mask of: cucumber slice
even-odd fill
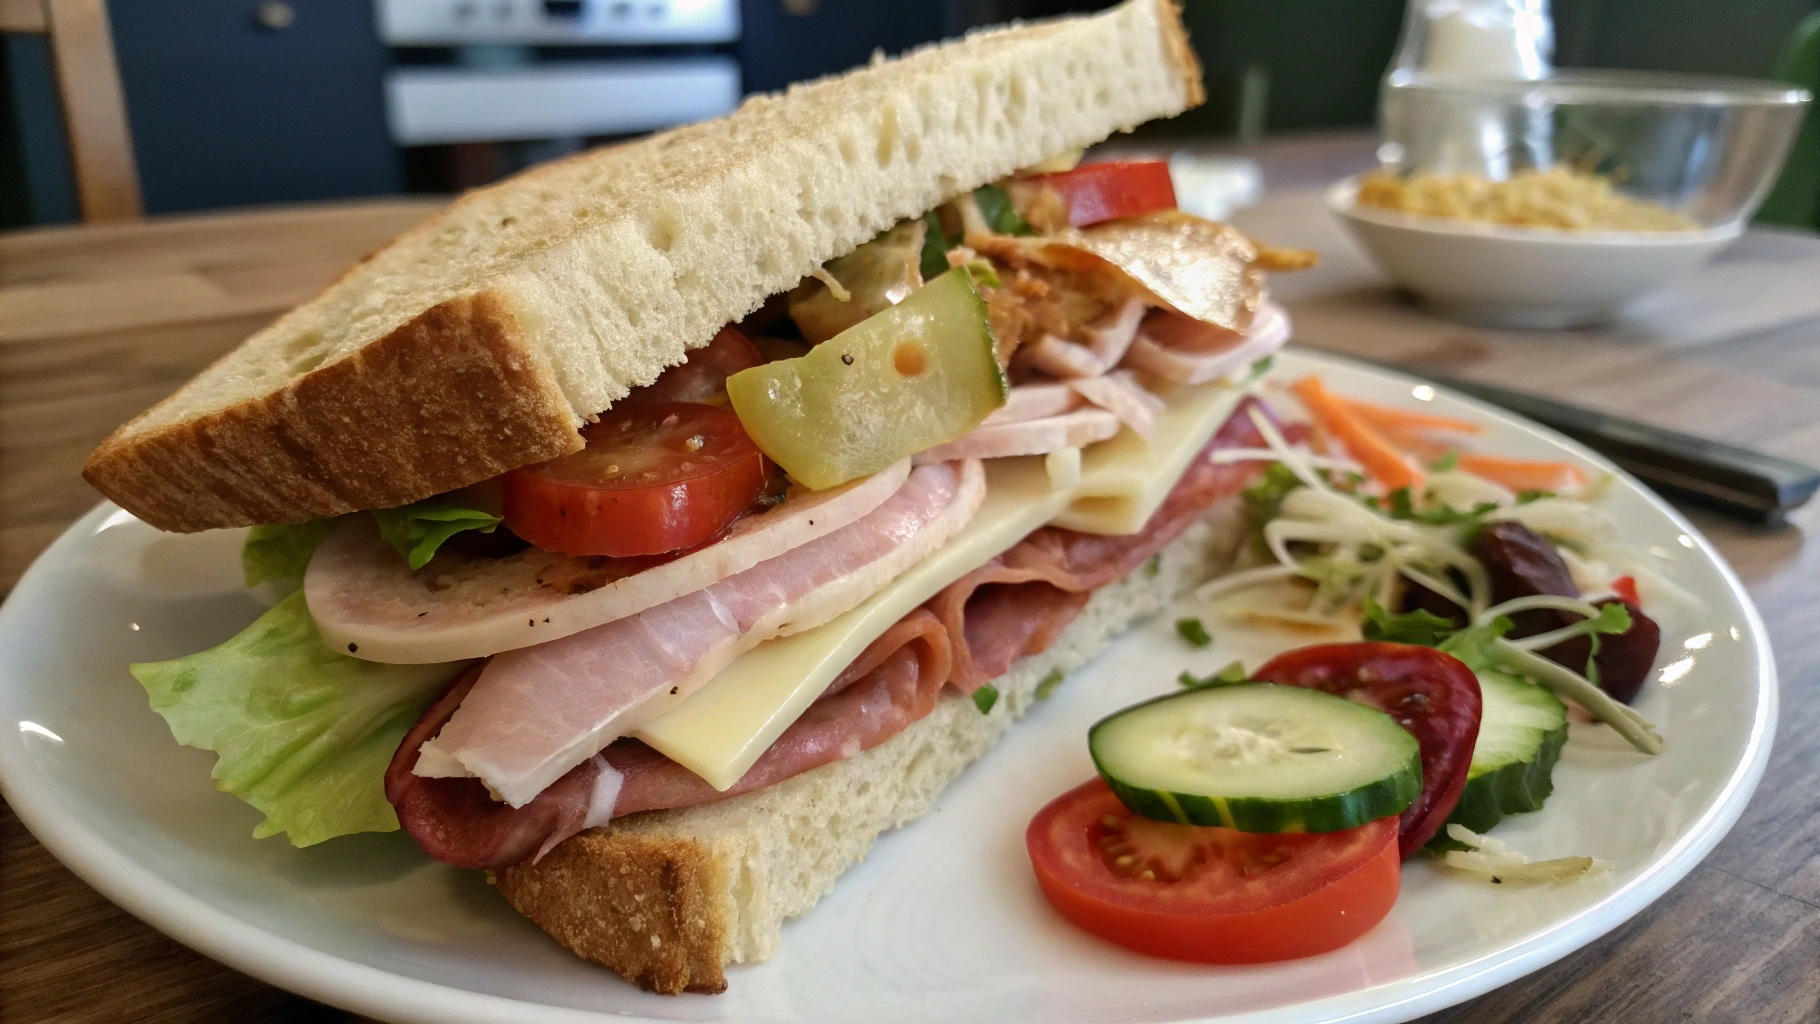
[[[1154,819],[1267,833],[1339,831],[1403,811],[1419,794],[1421,783],[1419,748],[1414,737],[1383,712],[1317,690],[1265,683],[1244,683],[1203,688],[1170,695],[1119,711],[1091,727],[1088,747],[1100,773],[1131,812]]]
[[[1538,811],[1552,791],[1552,772],[1567,737],[1566,706],[1552,692],[1508,674],[1489,670],[1478,673],[1482,697],[1482,718],[1466,786],[1449,820],[1481,834],[1489,830],[1507,814]],[[1461,848],[1442,831],[1428,847],[1439,850]]]

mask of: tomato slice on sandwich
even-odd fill
[[[1029,178],[1029,183],[1052,189],[1062,196],[1069,210],[1069,222],[1077,228],[1109,220],[1176,208],[1177,202],[1167,163],[1163,161],[1115,161],[1082,165],[1074,170]]]
[[[719,535],[763,493],[769,475],[764,458],[731,410],[689,402],[656,402],[611,410],[582,431],[588,446],[572,455],[512,471],[505,477],[503,501],[505,524],[518,536],[544,550],[566,554],[623,557],[658,554],[694,547]]]
[[[685,362],[668,368],[650,385],[633,389],[631,393],[615,404],[615,409],[669,402],[686,402],[724,404],[727,378],[741,371],[766,362],[765,358],[751,340],[736,327],[729,325],[720,330],[707,346],[690,352]]]
[[[1397,897],[1400,880],[1396,817],[1386,817],[1349,830],[1314,834],[1265,834],[1156,821],[1133,815],[1099,778],[1059,796],[1037,814],[1027,829],[1026,842],[1039,885],[1050,903],[1072,923],[1108,941],[1148,955],[1205,963],[1238,964],[1294,959],[1338,949],[1367,932],[1388,914]]]

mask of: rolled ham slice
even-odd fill
[[[1056,378],[1069,379],[1093,377],[1104,373],[1109,368],[1086,346],[1052,335],[1045,335],[1037,341],[1020,347],[1014,355],[1014,361],[1020,368],[1037,371]]]
[[[1249,329],[1242,334],[1196,321],[1177,313],[1160,310],[1151,315],[1125,357],[1124,365],[1178,384],[1197,385],[1221,379],[1279,350],[1289,337],[1288,319],[1279,307],[1269,303],[1260,310]]]
[[[1154,433],[1157,416],[1166,408],[1162,400],[1139,385],[1133,375],[1125,370],[1098,377],[1069,381],[1070,388],[1093,404],[1111,413],[1140,436],[1148,439]]]
[[[897,493],[858,522],[680,598],[565,638],[496,656],[487,663],[464,700],[435,737],[421,746],[412,773],[427,777],[476,776],[509,805],[520,807],[613,741],[675,706],[745,651],[767,639],[819,625],[863,601],[891,579],[939,547],[969,520],[984,496],[984,472],[978,461],[927,465],[914,470]]]
[[[1147,310],[1147,304],[1142,298],[1133,296],[1126,301],[1114,315],[1085,328],[1082,332],[1089,350],[1104,368],[1117,366],[1136,337]]]
[[[395,663],[434,663],[474,658],[558,640],[669,602],[837,531],[871,513],[901,489],[911,470],[907,459],[875,475],[829,490],[793,492],[779,505],[741,519],[718,541],[670,560],[573,557],[530,548],[502,558],[469,558],[445,551],[423,569],[414,571],[378,534],[369,517],[359,517],[326,540],[310,562],[305,579],[306,600],[326,644],[364,659]]]
[[[1020,422],[978,427],[957,440],[919,453],[913,460],[918,464],[939,463],[955,459],[981,459],[1045,454],[1067,447],[1078,447],[1115,436],[1122,425],[1118,417],[1102,409],[1082,409],[1058,416]]]
[[[1120,362],[1137,335],[1147,307],[1143,299],[1134,296],[1126,300],[1114,314],[1081,329],[1082,343],[1077,343],[1052,335],[1045,335],[1036,342],[1020,348],[1014,357],[1020,366],[1066,380],[1097,377],[1106,373]]]

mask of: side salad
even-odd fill
[[[1087,743],[1099,776],[1052,801],[1031,821],[1025,837],[1039,886],[1061,914],[1097,936],[1152,955],[1212,963],[1247,963],[1297,958],[1339,948],[1373,928],[1396,902],[1402,862],[1421,855],[1494,884],[1572,881],[1601,867],[1585,855],[1532,862],[1486,834],[1508,815],[1541,811],[1572,722],[1610,727],[1643,757],[1660,753],[1664,737],[1632,706],[1655,660],[1661,630],[1643,604],[1694,604],[1692,596],[1645,569],[1598,504],[1606,484],[1573,465],[1473,453],[1468,443],[1483,427],[1471,421],[1368,404],[1337,395],[1307,376],[1270,398],[1304,414],[1288,428],[1259,408],[1249,412],[1268,448],[1219,452],[1219,461],[1270,458],[1274,464],[1244,495],[1255,541],[1237,569],[1196,591],[1220,628],[1297,630],[1332,641],[1292,649],[1250,669],[1237,662],[1206,678],[1183,672],[1179,691],[1118,711],[1090,728]],[[1208,624],[1191,616],[1174,625],[1190,647],[1210,643]]]

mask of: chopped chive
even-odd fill
[[[1432,464],[1430,468],[1434,471],[1441,472],[1455,469],[1458,464],[1458,452],[1449,450]]]
[[[991,685],[985,685],[976,690],[972,696],[974,702],[981,714],[989,714],[999,698],[999,691]]]
[[[1186,642],[1195,647],[1205,647],[1210,645],[1213,641],[1201,619],[1194,617],[1185,617],[1177,620],[1175,624],[1176,631]]]
[[[1247,682],[1248,676],[1241,661],[1234,660],[1217,672],[1204,677],[1197,677],[1186,670],[1179,674],[1177,681],[1184,688],[1193,689]]]
[[[1038,683],[1033,694],[1036,700],[1046,700],[1063,680],[1064,674],[1060,667],[1052,670]]]

